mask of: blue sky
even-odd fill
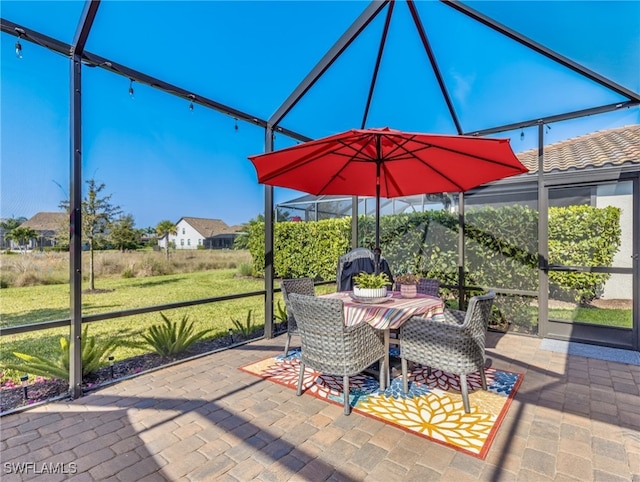
[[[103,1],[86,47],[89,51],[262,118],[270,117],[369,2],[222,2],[153,2]],[[230,225],[243,223],[264,212],[264,191],[247,156],[264,151],[264,130],[231,118],[197,105],[190,111],[188,101],[135,82],[133,99],[128,92],[130,80],[97,68],[83,68],[83,177],[105,183],[113,202],[135,218],[137,227],[155,226],[160,220],[192,216],[222,219]],[[557,65],[433,0],[416,3],[465,132],[621,101],[621,97]],[[69,59],[23,39],[23,59],[14,55],[15,36],[1,34],[0,93],[0,217],[30,217],[40,211],[56,211],[60,201],[67,198],[69,189]],[[640,1],[505,2],[467,2],[490,17],[631,90],[640,92]],[[455,133],[404,2],[396,4],[367,126],[444,133]],[[360,126],[385,13],[379,15],[285,119],[282,125],[312,138]],[[1,1],[0,14],[5,19],[70,43],[84,2]],[[586,133],[639,122],[638,108],[551,125],[547,142],[555,142]],[[499,135],[510,138],[515,153],[534,147],[537,134],[533,128]],[[300,193],[276,188],[276,203],[295,197]],[[280,135],[274,141],[278,149],[294,142]]]

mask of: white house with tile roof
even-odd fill
[[[192,217],[182,217],[176,224],[177,229],[175,235],[169,235],[169,243],[177,249],[220,249],[229,249],[233,247],[233,243],[241,228],[240,226],[228,226],[223,220]],[[163,248],[165,247],[166,237],[158,240],[158,245]]]

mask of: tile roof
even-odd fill
[[[213,219],[190,217],[181,218],[201,234],[205,238],[211,237],[222,234],[234,233],[238,231],[237,226],[229,227],[224,221],[217,219]]]
[[[32,228],[36,231],[57,231],[68,223],[68,217],[67,213],[61,212],[39,212],[25,222],[20,226]]]
[[[613,129],[591,133],[546,146],[544,154],[545,172],[578,170],[609,165],[616,166],[631,164],[640,164],[640,125],[631,125]],[[517,154],[517,158],[533,173],[538,171],[537,148]]]

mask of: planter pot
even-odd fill
[[[355,285],[353,289],[353,294],[358,297],[365,298],[384,298],[387,294],[387,287],[379,288],[375,289],[367,288],[361,288]]]
[[[401,284],[400,287],[401,296],[405,298],[412,298],[416,297],[417,293],[417,286],[413,284]]]

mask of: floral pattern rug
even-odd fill
[[[401,376],[395,377],[389,387],[381,393],[377,377],[361,374],[350,377],[350,403],[353,411],[381,420],[415,434],[481,459],[485,458],[497,431],[522,380],[523,375],[490,368],[486,370],[487,391],[481,390],[481,381],[479,373],[468,375],[471,414],[464,412],[458,377],[435,369],[429,376],[427,368],[418,365],[409,374],[409,393],[403,394]],[[290,351],[286,358],[281,355],[239,368],[244,371],[296,390],[300,365],[300,349]],[[323,374],[307,368],[303,381],[303,392],[339,405],[343,405],[342,386],[342,377]]]

